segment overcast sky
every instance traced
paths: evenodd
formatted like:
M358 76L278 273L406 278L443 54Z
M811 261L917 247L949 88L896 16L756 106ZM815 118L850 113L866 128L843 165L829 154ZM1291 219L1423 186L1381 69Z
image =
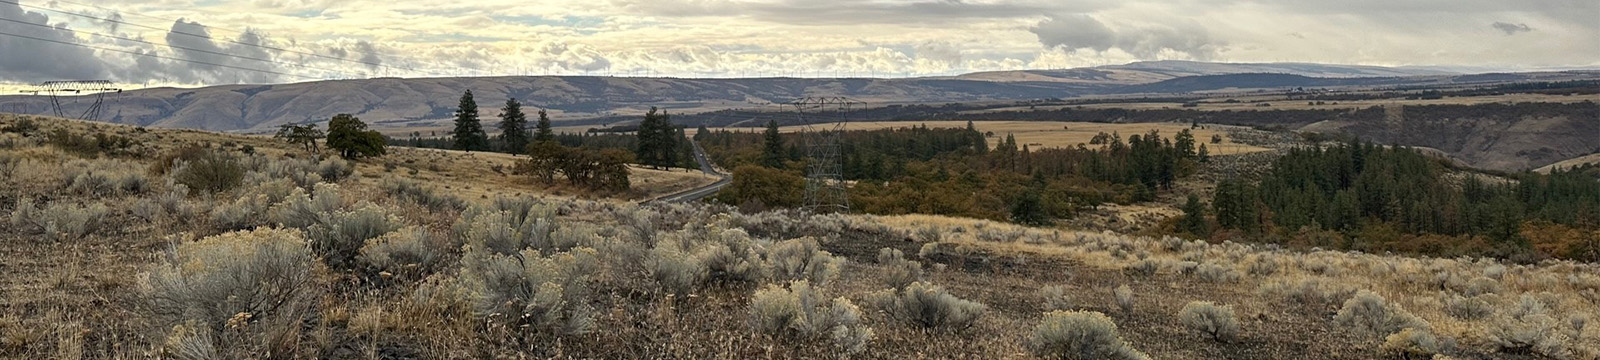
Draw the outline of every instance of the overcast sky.
M1166 59L1238 62L1306 62L1378 65L1441 65L1509 69L1560 67L1600 67L1600 0L1181 0L1177 1L943 0L756 0L499 0L481 1L383 0L0 0L0 82L16 83L58 79L105 79L142 84L215 84L285 82L329 78L526 74L595 74L700 77L773 76L930 76L990 70L1080 67ZM92 15L92 19L50 10Z

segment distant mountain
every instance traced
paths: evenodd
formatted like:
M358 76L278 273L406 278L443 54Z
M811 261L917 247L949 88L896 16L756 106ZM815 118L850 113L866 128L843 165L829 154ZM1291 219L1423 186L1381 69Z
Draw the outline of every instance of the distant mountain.
M558 119L641 113L655 105L677 113L760 106L808 96L846 96L865 102L955 102L1069 97L1101 90L1094 86L1048 82L998 82L952 79L813 79L789 78L717 79L636 78L577 76L553 77L499 77L338 80L276 85L227 85L192 89L158 88L129 91L108 97L103 121L142 126L252 132L272 130L282 124L325 121L334 114L350 113L387 127L406 127L451 117L463 90L473 90L484 121L492 122L507 98L515 98L530 106L549 108ZM27 113L42 114L50 111L48 99L40 96L0 96L0 110L22 106ZM70 98L64 101L69 113L81 113L90 103L83 98Z
M1058 82L1128 85L1145 84L1185 77L1238 74L1278 74L1325 78L1398 77L1404 77L1459 74L1454 72L1417 68L1395 68L1372 66L1315 64L1305 63L1217 63L1169 60L1138 62L1128 64L1057 70L1033 70L972 73L955 77L961 79L995 81Z
M142 126L246 132L267 132L283 124L325 121L335 114L352 113L386 131L437 128L448 123L462 90L474 91L484 120L492 124L506 98L516 98L531 107L548 108L556 120L612 118L640 114L654 105L678 114L740 108L764 107L806 96L843 96L870 103L941 103L1048 99L1103 94L1192 92L1232 88L1271 88L1387 84L1430 84L1458 82L1466 78L1487 81L1514 81L1518 74L1455 75L1435 70L1291 63L1269 64L1240 64L1181 61L1154 61L1092 68L974 73L961 76L895 79L839 78L767 78L721 79L637 78L578 76L436 78L341 80L272 85L228 85L188 89L158 88L135 90L108 97L102 121ZM52 112L45 96L0 96L0 110L44 114ZM68 112L81 113L90 103L81 97L64 100Z

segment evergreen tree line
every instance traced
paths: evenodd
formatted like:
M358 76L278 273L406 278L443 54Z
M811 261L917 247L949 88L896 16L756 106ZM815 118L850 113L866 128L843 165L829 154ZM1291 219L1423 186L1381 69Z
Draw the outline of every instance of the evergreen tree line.
M1592 240L1568 238L1556 239L1531 233L1544 228L1577 229L1593 238L1600 226L1600 183L1584 168L1548 174L1521 173L1504 180L1454 168L1447 162L1409 148L1380 146L1354 140L1337 146L1297 148L1275 161L1268 173L1256 184L1227 179L1219 184L1211 205L1217 228L1260 238L1311 242L1306 245L1373 250L1398 250L1450 255L1470 255L1583 257L1595 251ZM1205 222L1184 218L1179 230L1202 236L1211 235ZM1188 208L1189 218L1204 218L1204 214Z
M1106 202L1129 203L1154 199L1156 192L1169 189L1175 180L1192 173L1202 158L1191 133L1184 131L1171 140L1155 133L1131 136L1125 143L1120 135L1106 134L1104 144L1061 149L1035 149L1009 135L989 150L989 134L980 132L970 125L964 129L935 129L924 126L866 131L847 131L842 137L844 177L855 182L849 193L855 210L877 214L924 213L974 217L1030 224L1046 224L1056 219L1069 217L1080 208L1095 207ZM723 202L743 206L776 207L798 206L802 198L802 186L755 186L781 184L803 184L805 164L802 134L777 134L771 129L761 132L704 131L696 137L719 164L735 168L734 184L717 197Z

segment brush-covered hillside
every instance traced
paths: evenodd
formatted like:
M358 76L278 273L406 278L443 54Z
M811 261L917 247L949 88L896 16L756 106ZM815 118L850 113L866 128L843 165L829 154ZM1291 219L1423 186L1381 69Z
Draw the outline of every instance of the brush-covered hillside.
M922 215L817 215L786 211L743 213L731 207L700 204L637 204L605 198L551 195L543 185L495 179L492 163L468 155L404 149L357 161L317 155L272 139L38 119L0 119L0 287L0 358L353 359L636 358L1376 359L1596 359L1600 330L1586 324L1600 309L1600 266L1563 260L1521 265L1474 258L1420 258L1136 236Z

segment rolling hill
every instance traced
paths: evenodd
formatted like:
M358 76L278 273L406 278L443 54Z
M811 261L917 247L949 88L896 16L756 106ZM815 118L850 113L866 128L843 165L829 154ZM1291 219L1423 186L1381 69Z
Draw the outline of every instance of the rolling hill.
M642 113L649 106L659 106L678 113L760 106L806 96L847 96L861 101L881 103L933 103L1056 98L1127 92L1124 88L1194 76L1248 73L1273 73L1320 77L1437 76L1442 72L1361 66L1301 64L1226 64L1173 61L1159 61L1078 69L978 73L960 76L894 79L757 78L726 79L635 78L575 76L442 78L386 78L324 81L270 85L230 85L195 88L157 88L133 90L110 98L102 121L143 126L242 132L267 132L282 124L323 121L333 114L352 113L385 128L419 128L439 125L435 122L450 117L462 90L473 89L486 119L497 115L500 102L509 97L550 109L556 120ZM50 113L49 99L37 96L0 96L0 108L35 114ZM87 107L88 100L70 99L64 103L69 112ZM1164 88L1146 86L1139 91L1161 92Z

